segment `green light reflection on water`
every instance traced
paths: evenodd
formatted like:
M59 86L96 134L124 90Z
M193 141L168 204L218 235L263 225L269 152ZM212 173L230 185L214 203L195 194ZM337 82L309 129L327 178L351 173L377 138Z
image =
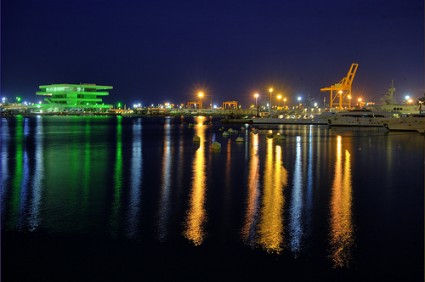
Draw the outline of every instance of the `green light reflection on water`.
M83 209L83 214L86 214L88 207L88 200L90 185L90 181L89 183L91 172L91 147L90 140L91 130L91 126L88 120L86 120L85 130L84 149L84 160L83 181L83 195L82 199L83 204L82 211Z
M111 232L113 237L115 237L118 229L119 217L119 212L121 207L122 173L123 160L122 157L122 117L117 115L116 138L116 149L114 171L114 197L112 209L111 222Z
M24 139L23 130L23 123L24 119L22 115L17 115L16 118L15 136L14 137L16 149L15 150L15 167L14 176L12 180L11 206L8 224L6 225L10 228L14 228L16 227L21 197L21 192L23 176L23 149L24 145L23 143Z

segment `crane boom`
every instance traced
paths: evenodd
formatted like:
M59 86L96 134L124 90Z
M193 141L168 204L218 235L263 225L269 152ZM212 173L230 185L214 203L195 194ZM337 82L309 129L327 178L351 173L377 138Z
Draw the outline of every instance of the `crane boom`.
M326 91L330 91L330 105L329 103L330 108L332 108L335 100L339 97L339 108L342 109L343 107L343 101L344 101L348 100L348 104L350 105L351 93L351 87L354 80L354 78L358 68L358 64L356 63L352 63L350 68L346 76L338 83L332 85L328 87L321 88L320 91L324 92Z

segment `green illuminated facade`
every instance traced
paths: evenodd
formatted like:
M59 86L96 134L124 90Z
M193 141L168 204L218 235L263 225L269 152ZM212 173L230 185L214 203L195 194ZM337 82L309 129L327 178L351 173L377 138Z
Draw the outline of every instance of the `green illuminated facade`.
M112 86L104 86L93 84L53 84L51 85L45 85L39 86L40 91L36 92L36 95L45 96L44 101L43 108L49 111L98 111L112 108L112 105L107 105L102 102L102 96L108 96L109 94L108 90L114 89Z

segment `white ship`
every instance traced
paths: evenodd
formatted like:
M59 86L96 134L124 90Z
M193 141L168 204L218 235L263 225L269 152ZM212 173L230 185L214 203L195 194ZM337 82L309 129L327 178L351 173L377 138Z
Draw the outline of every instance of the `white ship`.
M413 114L411 115L406 115L394 120L389 120L389 122L383 125L389 130L392 131L417 131L421 133L425 133L425 114Z
M420 113L421 110L420 105L416 104L408 104L406 103L402 104L396 103L395 98L395 93L396 89L395 89L393 81L391 81L390 87L384 95L381 100L382 104L374 106L373 109L378 111L382 111L399 112L399 113L408 115L411 114L416 114Z
M328 117L328 125L333 126L366 127L382 127L386 124L390 124L392 120L400 118L401 114L398 112L376 111L369 109L354 109L356 110L341 111L334 114Z

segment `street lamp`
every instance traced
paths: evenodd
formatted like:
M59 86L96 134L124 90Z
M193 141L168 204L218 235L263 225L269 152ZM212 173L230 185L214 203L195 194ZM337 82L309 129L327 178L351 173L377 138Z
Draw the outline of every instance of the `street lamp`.
M350 110L351 106L351 99L352 99L351 95L348 95L347 97L349 101L349 107L348 107Z
M282 95L280 94L277 95L278 103L278 108L280 108L280 100L282 99Z
M200 105L199 109L202 109L202 99L204 96L204 92L203 91L199 91L198 94L199 99L200 97Z
M269 88L270 97L269 100L269 105L270 103L269 108L269 116L271 119L271 114L272 102L271 95L272 97L273 88Z
M362 97L358 98L358 107L361 108L362 106L362 98L360 98Z
M301 101L302 99L300 95L297 99L299 103L299 107L301 107Z
M286 104L287 98L285 98L283 99L284 103L284 108L286 108Z
M257 93L254 94L255 100L255 104L257 112L257 118L259 115L259 110L257 101L259 96L259 94Z

